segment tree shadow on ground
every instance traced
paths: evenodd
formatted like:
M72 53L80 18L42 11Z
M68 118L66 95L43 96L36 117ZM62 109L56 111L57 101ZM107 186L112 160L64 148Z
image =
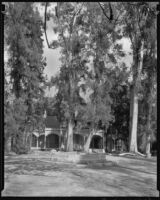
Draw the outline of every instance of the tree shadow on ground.
M31 173L33 175L43 175L45 171L46 172L51 171L64 172L69 166L69 169L74 168L74 165L73 167L71 163L70 165L64 163L60 164L52 162L51 163L43 162L34 159L26 160L28 159L22 160L22 159L20 160L5 162L5 173L20 174L27 174ZM15 167L12 167L13 166Z
M88 168L99 170L109 170L109 169L113 171L125 173L129 174L132 172L130 171L136 172L143 173L147 174L156 175L156 172L150 172L148 169L147 171L142 169L142 170L132 167L117 165L108 166L104 164L98 165L94 164L91 164L86 166Z
M65 172L62 176L66 176L71 178L73 180L73 184L75 183L81 185L86 188L93 189L107 193L111 191L115 194L119 194L134 195L134 190L136 195L136 191L138 195L139 194L143 194L147 196L153 196L156 189L153 173L150 172L150 176L147 178L148 171L146 174L143 170L143 174L138 174L142 172L138 169L134 169L130 168L130 165L126 166L115 166L114 164L109 166L105 165L105 163L101 163L99 166L95 164L90 163L89 165L85 165L77 167L76 165L72 163L68 164L64 163L48 162L39 161L38 159L24 159L20 158L19 160L17 159L9 160L5 162L6 166L5 167L5 173L8 173L22 175L45 176L51 177L56 174L51 172ZM62 175L57 175L60 176Z

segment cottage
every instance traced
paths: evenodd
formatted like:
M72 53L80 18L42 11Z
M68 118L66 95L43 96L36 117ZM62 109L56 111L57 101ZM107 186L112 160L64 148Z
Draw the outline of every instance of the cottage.
M61 127L60 124L57 119L56 116L46 116L45 123L45 128L44 132L40 133L39 134L37 130L32 133L32 149L58 149L65 150L67 135L66 136L67 131L66 127ZM74 151L84 151L84 147L87 141L90 131L88 127L84 128L82 128L81 131L74 129L73 140L73 147ZM104 135L103 131L97 131L99 132L93 134L89 145L90 152L104 152Z

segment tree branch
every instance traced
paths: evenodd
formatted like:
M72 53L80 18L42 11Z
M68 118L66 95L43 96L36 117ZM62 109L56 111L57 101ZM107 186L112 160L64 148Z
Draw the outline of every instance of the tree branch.
M57 15L56 16L58 20L59 25L61 29L61 32L63 40L64 41L66 50L68 55L69 55L68 52L68 50L66 40L64 36L63 28L61 26L59 18L59 3L61 2L57 2Z
M113 15L111 5L109 1L110 16L106 16L108 15L106 14L104 9L101 5L99 1L98 3L100 7L103 12L103 13L108 20L111 21L113 20Z
M129 36L131 43L134 49L134 45L133 38L131 32L129 32ZM129 25L127 21L127 19L125 19L125 24L126 22L127 26Z
M75 10L75 14L74 12L70 25L70 36L69 40L70 42L71 35L73 31L73 27L75 23L76 19L76 17L80 12L81 11L84 4L84 1L81 7L77 12Z
M100 7L103 12L103 13L106 17L109 21L110 19L106 14L103 7L101 5L99 1L98 3Z
M44 27L45 36L48 47L48 48L53 49L55 49L51 47L48 41L48 39L46 29L47 13L48 2L46 2L45 7L45 14Z

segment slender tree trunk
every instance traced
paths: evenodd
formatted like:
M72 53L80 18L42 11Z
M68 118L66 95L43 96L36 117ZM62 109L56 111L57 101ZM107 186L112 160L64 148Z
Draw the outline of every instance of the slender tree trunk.
M146 150L146 154L148 158L151 157L150 147L151 143L150 145L151 133L150 134L151 126L151 116L152 108L152 104L149 100L148 102L148 108L147 123L147 137ZM150 94L151 96L151 87L150 89ZM152 86L153 85L149 86L152 87ZM150 96L148 97L150 98Z
M129 123L130 121L129 126L129 133L131 133L132 128L132 124L133 110L133 85L131 85L130 88L130 119ZM129 134L129 144L130 146L131 138L131 134Z
M7 153L11 151L11 137L9 137L9 138L5 140L5 150Z
M30 133L30 149L31 151L32 143L32 133Z
M67 144L67 149L65 149L69 152L73 151L73 128L74 126L72 120L69 120L68 127L68 131Z
M39 148L38 141L39 137L36 137L36 144L37 150Z
M104 131L103 136L103 148L106 153L106 133Z
M31 136L30 132L27 131L26 133L26 137L25 146L28 151L30 150Z
M46 149L46 135L45 133L44 139L44 143L43 148Z
M154 87L154 77L155 75L154 68L152 72L149 72L149 78L148 76L149 80L147 81L150 81L148 93L148 108L147 123L147 139L146 143L147 141L146 146L146 155L149 159L151 156L151 132L150 134L151 126L151 122L152 106L152 97L153 99L152 94L153 96L152 91ZM157 48L156 39L155 41L155 45L153 51L153 59L156 60L157 58L157 51L156 46ZM155 30L156 28L156 20L155 22Z
M131 105L130 111L132 115L131 119L130 130L130 134L129 139L130 137L129 151L133 153L137 153L138 152L137 145L137 135L138 117L138 89L140 82L141 73L143 64L144 46L144 41L142 41L141 44L140 53L135 50L134 49L133 55L134 55L133 59L134 65L133 86L133 88L131 96Z
M16 135L12 136L11 141L11 151L14 151L15 145L15 136Z
M63 148L61 147L62 145L62 129L60 125L60 130L59 143L59 149Z
M151 148L150 145L151 147L150 138L151 138L149 134L147 137L146 151L146 155L149 159L151 156L151 151L150 153Z
M26 148L27 144L28 136L28 132L25 132L25 144L24 144Z

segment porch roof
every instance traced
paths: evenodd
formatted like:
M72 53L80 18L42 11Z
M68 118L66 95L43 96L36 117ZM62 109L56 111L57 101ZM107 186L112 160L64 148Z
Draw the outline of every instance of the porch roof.
M60 128L60 124L56 117L57 116L47 116L45 120L45 124L46 128L59 129Z

